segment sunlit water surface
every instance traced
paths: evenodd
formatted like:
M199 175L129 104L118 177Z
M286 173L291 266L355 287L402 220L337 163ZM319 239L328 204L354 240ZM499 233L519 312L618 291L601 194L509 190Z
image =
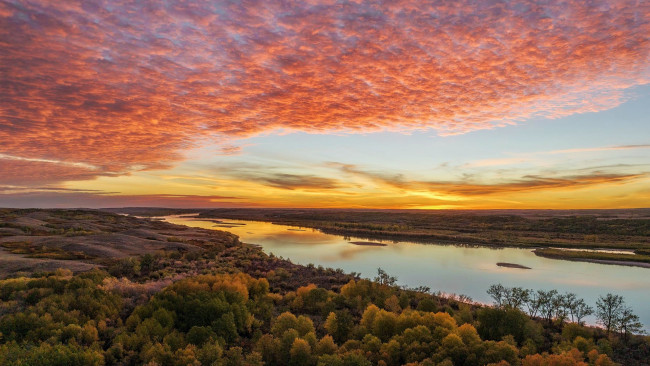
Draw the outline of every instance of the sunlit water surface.
M363 246L353 244L349 241L367 241L362 239L326 234L310 228L300 228L263 222L223 219L224 224L178 216L168 216L164 219L172 223L196 227L228 231L239 236L242 242L259 244L265 252L290 259L295 263L320 265L360 273L362 277L373 278L379 266L398 279L398 283L409 287L428 286L434 291L467 295L475 301L489 303L490 298L486 291L491 284L501 283L506 286L519 286L532 289L556 289L561 292L574 292L594 308L598 296L609 292L622 295L627 303L641 319L646 331L650 331L650 269L642 268L548 259L536 256L530 249L473 247L449 245L383 241L387 246ZM508 268L497 266L497 262L515 263L532 268L528 269ZM596 322L592 317L586 320L590 323Z

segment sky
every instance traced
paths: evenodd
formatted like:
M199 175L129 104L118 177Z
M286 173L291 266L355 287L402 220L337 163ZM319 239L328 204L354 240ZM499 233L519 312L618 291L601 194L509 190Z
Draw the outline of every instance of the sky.
M0 207L319 207L433 209L561 209L650 207L650 2L633 0L553 1L306 0L182 1L95 1L1 0L0 5Z

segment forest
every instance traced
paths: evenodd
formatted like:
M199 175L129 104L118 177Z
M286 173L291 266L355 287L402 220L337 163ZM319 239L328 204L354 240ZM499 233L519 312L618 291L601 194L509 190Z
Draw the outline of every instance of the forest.
M1 213L0 244L24 242L39 250L5 254L3 264L15 257L35 257L34 261L52 260L50 264L3 273L0 282L0 365L423 365L647 365L650 358L650 338L640 333L642 329L619 295L603 294L597 304L586 304L571 294L514 288L496 284L485 290L495 299L492 305L477 304L466 298L436 293L428 288L397 287L397 280L379 268L376 278L364 279L353 273L311 265L303 266L269 254L219 231L195 229L97 211L41 210L6 210ZM94 247L127 239L135 241L144 238L153 244L147 250L114 252L110 259L92 255ZM61 263L85 262L91 268L51 268ZM584 317L593 312L601 322L600 328L584 324ZM61 256L70 249L78 256ZM57 239L68 244L57 247ZM76 240L86 245L71 246ZM3 245L5 252L15 250Z

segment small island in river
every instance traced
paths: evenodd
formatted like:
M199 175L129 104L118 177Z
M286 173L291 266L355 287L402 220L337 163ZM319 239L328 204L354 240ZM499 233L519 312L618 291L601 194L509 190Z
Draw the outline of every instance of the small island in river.
M529 267L518 264L503 262L500 262L496 263L497 266L510 268L527 269L531 269L531 267Z
M367 246L387 246L387 244L378 242L374 242L358 241L350 241L349 243L356 245Z

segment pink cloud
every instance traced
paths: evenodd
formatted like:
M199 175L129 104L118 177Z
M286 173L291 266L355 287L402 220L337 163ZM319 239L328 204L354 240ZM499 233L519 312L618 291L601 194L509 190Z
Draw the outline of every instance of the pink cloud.
M104 174L122 174L135 170L167 167L183 159L181 152L207 139L226 144L231 139L277 130L319 132L363 132L385 130L437 129L442 135L498 127L532 117L557 117L611 108L626 100L625 89L650 82L650 4L636 1L552 1L541 3L525 0L511 2L435 1L269 1L255 0L232 3L216 1L170 2L82 1L11 1L0 4L0 153L24 158L86 163L98 167L95 171L45 172L34 181L76 180Z

